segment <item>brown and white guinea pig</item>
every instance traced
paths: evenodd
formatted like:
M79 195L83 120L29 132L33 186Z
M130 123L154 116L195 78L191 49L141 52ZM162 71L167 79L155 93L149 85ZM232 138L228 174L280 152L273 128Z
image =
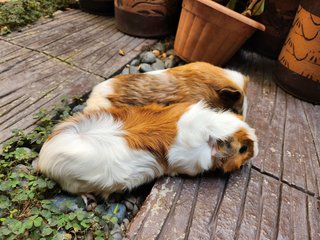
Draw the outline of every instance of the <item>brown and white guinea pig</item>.
M156 71L140 74L136 74L118 75L95 86L87 102L87 106L84 111L96 110L102 107L107 108L113 106L119 107L125 105L136 105L141 106L153 103L168 105L176 103L189 102L195 103L203 99L212 108L228 109L239 114L246 114L247 104L246 89L249 78L236 71L225 69L203 62L196 62L164 70Z
M207 107L202 101L195 104L183 103L166 106L157 105L139 106L126 106L119 108L112 108L79 114L57 125L53 132L43 146L40 152L38 167L40 171L60 184L63 189L69 192L77 194L95 193L107 198L111 193L133 188L165 174L169 175L186 174L193 176L207 170L220 168L227 172L240 168L243 163L257 155L258 147L255 131L251 128L234 113L218 111Z

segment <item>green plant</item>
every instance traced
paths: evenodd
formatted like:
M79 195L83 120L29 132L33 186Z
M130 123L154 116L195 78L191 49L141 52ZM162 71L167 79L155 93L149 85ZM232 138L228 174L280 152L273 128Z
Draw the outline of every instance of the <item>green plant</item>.
M231 9L239 12L243 15L250 17L262 14L264 10L265 0L230 0L227 4L226 6Z
M63 9L72 5L76 4L78 2L75 0L11 0L7 2L0 3L0 35L7 34L12 30L18 28L16 27L21 27L33 22L43 16L52 16L53 13L59 9Z
M56 183L40 174L35 170L31 166L32 161L37 157L41 147L45 140L51 132L54 125L66 117L70 116L71 108L67 99L63 99L51 112L41 109L35 116L37 123L37 127L29 134L17 129L13 131L13 137L4 144L2 152L0 155L0 239L84 239L90 233L96 239L105 239L108 237L103 230L105 225L114 224L118 220L113 216L101 216L93 212L89 212L85 211L80 208L74 211L65 212L55 206L53 197L61 190ZM75 99L73 104L77 104L83 100ZM113 213L117 214L117 207Z

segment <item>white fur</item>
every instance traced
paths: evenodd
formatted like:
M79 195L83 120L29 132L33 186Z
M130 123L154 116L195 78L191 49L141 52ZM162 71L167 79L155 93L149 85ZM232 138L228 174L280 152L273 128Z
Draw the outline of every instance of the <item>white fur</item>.
M228 78L232 81L239 86L239 88L243 90L244 88L245 83L245 79L244 75L239 72L232 70L228 69L224 69L224 71Z
M159 70L151 71L144 74L146 74L155 75L164 73L168 70L165 69L163 70Z
M181 117L177 123L178 131L174 144L168 150L168 169L164 169L148 151L130 149L124 137L123 123L117 121L107 112L94 113L83 115L77 120L69 120L59 125L55 130L57 134L43 145L39 158L39 170L58 182L64 190L80 194L92 192L101 193L105 198L112 192L131 189L166 173L172 175L176 173L195 175L212 167L212 148L208 145L209 140L225 139L243 127L255 142L256 140L254 130L230 112L219 112L206 108L204 103L200 102L192 105ZM256 142L254 148L255 156L258 151Z
M248 101L247 96L244 96L242 110L243 108L242 114L244 118L245 121L247 117L248 105Z
M255 142L254 150L256 155L258 152L257 140L254 133L254 130L251 128L244 122L235 117L235 115L229 112L218 112L214 110L206 108L204 104L201 102L191 106L189 110L182 116L178 122L178 133L174 145L170 148L168 153L169 165L174 169L183 166L184 172L180 172L192 175L198 174L197 170L197 166L200 166L202 171L209 170L212 166L211 154L212 150L208 143L210 138L214 140L214 141L220 139L222 140L233 134L242 128L246 129L249 135Z
M62 129L60 133L44 144L41 150L39 160L39 169L51 178L57 181L63 189L72 193L84 193L91 192L98 189L98 193L107 196L109 192L119 191L126 189L131 189L159 176L163 174L163 170L152 155L148 152L141 150L134 150L129 148L123 136L122 124L114 121L111 115L105 113L98 115L94 115L90 117L83 117L80 122L66 122L59 126L57 130Z
M113 104L107 99L107 95L114 94L113 82L116 79L112 78L107 80L100 83L94 87L86 103L87 105L85 109L84 110L85 112L95 110L97 110L101 108L110 108Z

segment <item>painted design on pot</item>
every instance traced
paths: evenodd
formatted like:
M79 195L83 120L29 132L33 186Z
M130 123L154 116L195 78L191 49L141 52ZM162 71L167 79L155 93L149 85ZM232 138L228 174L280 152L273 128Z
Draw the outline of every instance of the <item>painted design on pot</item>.
M320 83L320 17L314 15L307 11L300 5L298 10L294 21L289 34L286 40L281 52L279 56L279 60L282 65L291 70L307 78Z
M166 0L116 0L115 2L115 6L122 9L123 10L130 12L151 16L166 16L171 15L175 13L178 6L178 1Z

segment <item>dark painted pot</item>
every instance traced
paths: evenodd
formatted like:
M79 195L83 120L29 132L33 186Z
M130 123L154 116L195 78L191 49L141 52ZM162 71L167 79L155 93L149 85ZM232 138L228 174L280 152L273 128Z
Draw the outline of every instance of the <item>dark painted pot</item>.
M114 12L114 5L113 0L79 0L80 6L83 11L85 11L96 14L103 15L112 15Z
M258 30L249 41L246 47L251 48L256 52L260 54L268 57L273 59L277 59L288 34L298 8L300 0L265 0L265 9L262 15L255 17L256 20L266 26L266 30L263 32Z
M318 104L320 104L320 1L308 0L303 0L300 5L297 12L289 34L282 49L278 59L279 60L276 72L276 80L279 86L288 92L302 99Z
M178 20L181 9L181 0L156 0L152 1L144 0L114 0L115 10L115 17L117 28L121 31L130 35L141 37L155 37L164 36L175 32L177 27Z

